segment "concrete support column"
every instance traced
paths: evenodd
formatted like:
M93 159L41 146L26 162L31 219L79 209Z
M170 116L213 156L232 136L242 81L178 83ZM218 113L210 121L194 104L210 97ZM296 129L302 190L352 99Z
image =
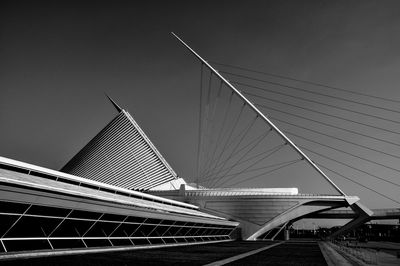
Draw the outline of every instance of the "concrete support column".
M344 225L338 230L329 236L329 238L334 239L335 237L345 233L346 232L355 228L371 220L371 216L373 215L373 212L358 202L357 202L350 206L350 207L358 216L346 224Z
M286 241L290 239L290 230L287 228L285 228L284 231L284 241Z

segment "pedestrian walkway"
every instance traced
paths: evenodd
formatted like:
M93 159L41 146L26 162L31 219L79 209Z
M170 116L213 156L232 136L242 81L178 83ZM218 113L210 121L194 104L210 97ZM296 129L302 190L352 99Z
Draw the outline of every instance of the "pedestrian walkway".
M238 255L225 259L218 261L205 265L206 266L215 266L224 265L229 263L234 262L238 260L243 259L250 256L254 255L258 253L266 250L277 246L283 243L284 242L280 242L270 245L268 245L264 247L254 250L244 253Z
M282 266L286 265L331 266L367 265L367 264L361 260L356 258L351 254L347 254L342 250L337 249L331 244L327 242L319 242L312 240L292 240L283 242L265 241L236 241L221 243L179 247L124 251L118 252L109 252L52 257L45 257L23 260L16 260L2 261L2 266L14 266L27 265L34 266L59 265L66 266L72 265L76 266L97 265L140 265L188 265L192 266L203 265L213 266L220 265L227 265L231 266L244 265L271 265ZM373 264L368 265L381 265L387 266L394 265L400 265L400 260L390 253L379 252L378 260Z
M232 263L225 264L230 266L247 265L269 265L282 266L289 265L294 266L298 265L319 266L326 266L327 264L321 251L316 241L288 241L275 246L250 256L247 256L241 259L230 262Z
M244 241L234 241L214 244L201 244L193 246L188 246L164 248L137 250L114 252L108 252L52 257L44 257L25 260L16 260L2 261L2 266L48 266L53 265L64 266L68 266L72 265L77 266L96 265L100 266L105 265L133 265L137 266L144 265L183 265L200 266L232 257L238 254L243 254L253 250L257 250L277 243L278 242Z
M354 245L339 245L328 242L320 242L320 246L325 258L326 258L328 265L370 265L391 266L395 266L400 265L400 258L393 254L387 252L381 251L382 247L397 247L400 246L396 243L373 242L368 246L373 246L377 249L367 248L365 242L363 248L361 244L356 246Z
M326 242L319 242L319 246L324 257L326 261L329 266L334 266L338 265L345 266L350 266L354 265L350 262L330 245Z

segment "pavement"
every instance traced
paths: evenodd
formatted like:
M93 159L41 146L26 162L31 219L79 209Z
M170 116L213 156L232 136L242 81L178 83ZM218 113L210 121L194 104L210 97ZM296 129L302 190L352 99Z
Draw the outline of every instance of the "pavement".
M250 257L268 249L270 249L277 246L282 244L284 242L279 242L277 243L265 246L261 248L249 251L249 252L242 253L238 255L221 260L210 263L205 265L206 266L216 266L223 265L227 264L234 263L239 260L243 260L243 258L246 262L248 259L248 257Z
M333 244L329 242L320 242L321 250L327 249L331 251L330 256L336 256L335 260L339 261L344 258L349 263L352 265L374 265L391 266L400 265L400 258L397 257L397 254L400 250L400 243L384 242L353 243L344 243ZM329 263L327 258L328 265L333 265Z
M153 249L133 250L127 251L72 255L64 256L53 256L23 260L17 260L1 261L0 264L3 266L14 265L12 266L29 265L35 266L56 265L64 266L109 265L188 265L192 266L209 264L214 262L241 254L267 246L275 244L277 242L257 242L235 241L212 244L197 245L191 246L168 247Z
M400 243L390 242L382 242L371 241L367 242L358 242L357 245L358 247L367 248L373 249L386 252L395 255L397 255L397 253L400 253Z
M344 266L349 266L353 265L352 263L341 254L331 245L326 242L319 242L319 246L328 265L331 266L339 265Z
M289 241L281 243L281 244L266 250L258 253L232 262L226 265L232 266L247 265L264 265L285 266L289 265L298 266L302 265L313 266L323 266L328 265L316 241Z
M353 254L348 254L343 250L328 242L318 242L314 240L291 240L282 242L276 241L235 241L219 243L190 246L172 247L167 247L154 249L132 250L116 252L112 252L43 257L39 258L0 261L0 265L31 265L35 266L58 265L72 265L76 266L91 265L189 265L191 266L202 265L214 266L219 265L228 265L232 266L239 265L303 265L318 266L326 265L330 266L335 265L341 265L345 266L354 265L368 265ZM390 261L395 256L387 257L391 254L384 253L386 256L379 256L378 265L400 265L398 260Z

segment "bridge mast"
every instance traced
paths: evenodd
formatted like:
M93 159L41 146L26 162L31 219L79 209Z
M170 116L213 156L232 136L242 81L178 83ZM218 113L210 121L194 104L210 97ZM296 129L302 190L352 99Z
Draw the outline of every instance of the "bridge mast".
M338 191L341 195L346 196L344 192L319 168L312 160L291 141L284 133L280 131L278 127L271 121L260 111L237 89L216 70L205 60L199 55L188 45L179 37L175 33L171 32L174 37L185 47L203 64L208 68L226 85L241 99L248 104L251 109L258 115L272 128L305 160L321 175Z

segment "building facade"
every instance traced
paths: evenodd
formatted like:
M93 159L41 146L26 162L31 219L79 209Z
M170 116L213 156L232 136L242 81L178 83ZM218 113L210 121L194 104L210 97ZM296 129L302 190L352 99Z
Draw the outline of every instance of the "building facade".
M24 257L60 253L94 252L123 249L130 249L174 245L183 245L231 240L231 235L239 223L202 212L196 206L106 184L5 158L0 156L0 258Z

